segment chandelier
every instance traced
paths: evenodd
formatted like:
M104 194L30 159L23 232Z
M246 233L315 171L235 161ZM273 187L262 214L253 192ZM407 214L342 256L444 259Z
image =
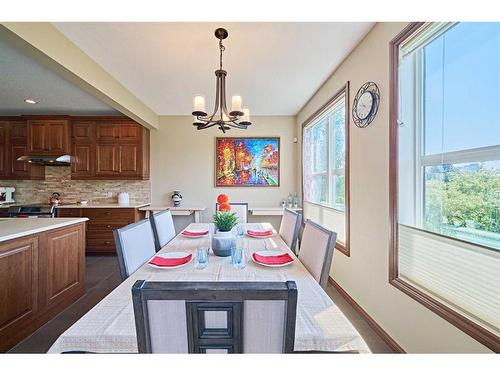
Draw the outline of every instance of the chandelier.
M214 109L212 115L207 115L205 107L205 97L199 95L194 97L193 104L193 112L194 120L193 124L199 130L206 129L216 125L224 133L231 128L246 129L250 124L249 108L242 108L242 97L238 95L232 96L231 105L231 111L228 112L226 101L226 93L225 80L227 73L222 67L222 55L225 49L222 41L228 37L227 29L219 28L215 30L215 35L219 42L220 61L219 69L215 71L216 79L216 92Z

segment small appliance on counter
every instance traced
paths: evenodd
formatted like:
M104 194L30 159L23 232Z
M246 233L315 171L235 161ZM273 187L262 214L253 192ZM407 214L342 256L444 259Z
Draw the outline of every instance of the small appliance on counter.
M22 205L10 206L8 209L8 216L16 218L51 218L55 217L56 210L54 205L38 205L34 204L32 205Z
M118 204L121 206L129 206L129 194L126 192L120 192L118 195Z
M55 191L49 199L49 204L53 206L56 206L60 204L61 200L61 195L58 193L56 192Z
M14 195L15 189L14 187L0 187L0 206L6 204L11 204L15 203Z
M182 199L183 199L181 194L180 191L174 191L173 196L172 194L171 199L174 205L174 207L179 207L181 203Z

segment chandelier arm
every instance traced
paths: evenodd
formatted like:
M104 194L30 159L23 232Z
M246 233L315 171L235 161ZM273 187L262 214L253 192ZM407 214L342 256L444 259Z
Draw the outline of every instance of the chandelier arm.
M225 75L224 77L223 75L221 84L222 88L222 96L221 100L222 106L222 111L226 116L228 118L228 122L238 121L238 116L233 116L229 115L229 113L227 109L225 83Z

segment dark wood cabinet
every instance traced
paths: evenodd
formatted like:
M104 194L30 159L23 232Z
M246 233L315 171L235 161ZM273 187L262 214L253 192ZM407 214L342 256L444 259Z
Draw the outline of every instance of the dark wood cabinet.
M70 154L70 137L69 139L70 130L69 119L48 119L29 119L27 136L28 142L28 153L35 155L55 155L59 156L63 154Z
M87 217L88 219L86 230L86 254L101 254L112 255L116 254L113 230L135 222L144 219L145 213L135 208L57 208L57 217Z
M127 118L121 117L80 117L72 119L72 148L74 159L72 170L72 179L110 179L133 180L149 179L149 130L137 123Z
M21 180L32 179L44 179L44 167L39 165L31 165L25 162L21 162L17 161L18 158L27 154L27 122L16 118L9 118L5 119L0 118L0 178L13 180L17 179Z
M84 232L85 224L81 223L62 228L23 237L0 243L0 351L5 351L33 332L85 293L84 272L85 264L84 247L85 241Z

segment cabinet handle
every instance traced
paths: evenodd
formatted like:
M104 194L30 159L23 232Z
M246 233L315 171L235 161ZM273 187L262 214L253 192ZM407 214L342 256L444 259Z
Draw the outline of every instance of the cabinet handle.
M111 244L111 241L105 241L104 243L107 245Z
M111 215L111 212L106 212L106 215Z
M105 228L111 228L111 225L109 224L105 226L107 227Z

